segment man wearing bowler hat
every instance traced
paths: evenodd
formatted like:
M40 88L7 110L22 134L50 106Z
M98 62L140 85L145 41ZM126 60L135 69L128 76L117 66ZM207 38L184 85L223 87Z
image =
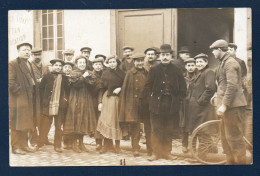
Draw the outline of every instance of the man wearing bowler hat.
M26 154L26 152L34 152L36 151L28 146L28 132L35 129L34 122L33 122L35 114L35 106L34 108L35 100L35 89L36 81L31 64L28 60L30 58L32 46L30 43L22 43L17 45L18 57L9 63L9 106L9 113L11 132L11 140L12 152L15 154Z
M129 70L134 67L134 65L132 57L134 49L133 47L129 46L124 46L123 49L123 54L124 56L121 61L122 61L120 67L120 69L124 71L125 73Z
M152 132L152 146L154 155L151 156L148 160L152 161L161 158L172 160L173 158L171 155L172 146L172 142L173 128L178 127L179 125L178 112L179 114L180 101L185 97L187 88L186 89L186 84L181 71L175 65L171 63L173 52L171 45L167 44L163 44L160 48L160 57L161 63L153 68L149 71L147 81L145 86L145 90L149 95L149 104L150 116Z
M186 73L185 64L184 60L185 60L191 57L191 53L188 47L186 46L182 46L178 52L179 56L178 58L173 60L173 64L175 64L182 72L184 74Z
M216 114L222 117L221 134L222 146L227 158L227 164L246 164L246 147L245 143L243 139L243 125L245 114L245 107L247 104L242 88L241 68L239 64L235 59L228 51L228 43L224 40L221 39L214 42L210 47L211 50L216 59L220 60L220 63L216 73L217 87L217 96L212 100L217 107Z

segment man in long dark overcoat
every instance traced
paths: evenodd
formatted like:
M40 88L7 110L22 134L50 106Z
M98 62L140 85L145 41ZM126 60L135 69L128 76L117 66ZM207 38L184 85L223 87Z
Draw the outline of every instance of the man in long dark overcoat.
M28 130L34 130L34 125L33 121L34 117L34 94L35 90L34 89L35 83L36 81L32 70L31 63L27 60L30 58L32 46L30 43L22 43L18 45L17 44L17 48L19 56L14 60L9 63L9 113L11 132L11 140L12 152L16 154L24 154L27 152L32 152L36 151L28 147Z
M243 129L245 118L245 107L247 104L245 96L243 92L242 85L242 77L241 68L239 64L231 54L227 52L228 50L228 43L224 40L221 39L214 42L210 47L216 59L220 59L220 64L218 68L216 73L217 87L217 95L213 102L216 102L217 109L216 114L222 117L221 132L221 139L224 152L227 158L227 164L246 164L246 147L245 142L243 138Z
M180 102L185 96L187 88L186 89L186 84L181 71L177 67L171 63L171 59L173 54L173 50L171 49L171 45L167 44L163 44L160 48L160 54L161 64L151 68L150 73L149 71L145 89L149 94L149 104L150 116L152 131L152 139L153 151L154 155L147 159L151 161L159 159L157 158L173 159L171 155L172 146L172 142L173 128L179 125L178 121L178 117Z
M143 119L149 118L149 114L148 105L145 101L144 92L144 87L146 80L148 72L144 68L144 59L145 55L138 53L133 56L134 66L131 70L127 71L126 77L125 77L121 92L120 99L119 121L127 124L128 130L130 134L132 141L133 155L138 157L140 148L139 144L140 136L140 124Z

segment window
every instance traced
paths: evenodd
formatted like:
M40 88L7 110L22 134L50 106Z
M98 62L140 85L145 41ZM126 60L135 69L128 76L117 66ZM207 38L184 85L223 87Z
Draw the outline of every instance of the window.
M64 43L63 22L63 15L64 11L62 10L42 10L42 45L43 51L50 51L55 52L55 56L62 59L63 58L62 53L62 52L64 49Z

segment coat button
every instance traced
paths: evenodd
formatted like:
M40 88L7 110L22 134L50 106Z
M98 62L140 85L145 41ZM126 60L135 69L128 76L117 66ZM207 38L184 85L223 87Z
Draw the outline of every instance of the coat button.
M160 97L157 98L160 99Z
M139 96L135 95L136 98Z
M136 81L138 81L137 79Z
M165 84L164 80L163 83L164 84Z

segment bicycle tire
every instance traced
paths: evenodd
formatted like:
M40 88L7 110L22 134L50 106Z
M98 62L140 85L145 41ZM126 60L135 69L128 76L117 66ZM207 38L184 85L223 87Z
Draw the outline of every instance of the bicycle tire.
M209 165L218 165L223 164L226 162L226 158L224 152L223 154L223 150L220 138L220 120L212 120L204 123L200 125L195 129L191 135L189 142L189 149L190 149L193 156L195 158L200 162Z

